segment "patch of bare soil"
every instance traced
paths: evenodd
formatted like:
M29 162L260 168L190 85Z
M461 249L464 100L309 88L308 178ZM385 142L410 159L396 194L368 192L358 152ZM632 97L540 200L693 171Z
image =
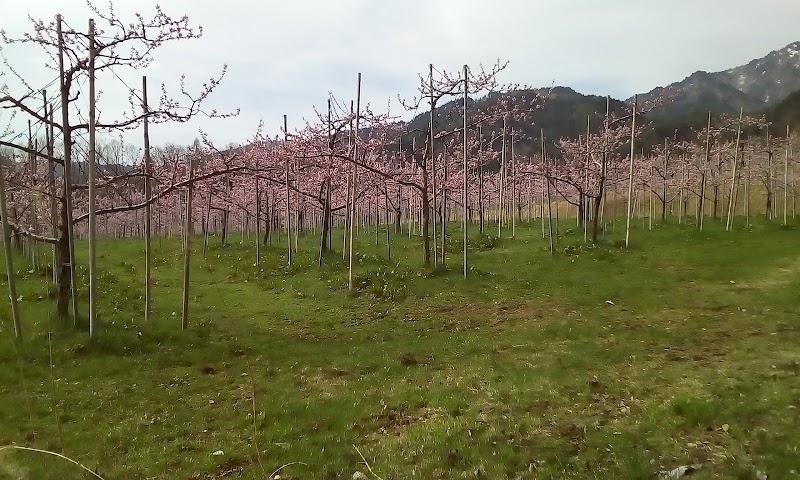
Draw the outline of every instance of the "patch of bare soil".
M586 428L573 423L565 425L561 425L558 429L559 434L564 438L568 440L574 453L580 452L584 448L585 444Z
M191 480L212 480L224 478L238 478L242 476L245 466L249 463L242 459L230 459L217 467L216 471L212 473L206 472L199 472L195 473L188 478Z
M428 407L424 407L412 411L401 409L390 408L372 417L372 421L377 424L379 433L385 434L402 435L411 426L420 422L424 422L437 417L440 413L436 410Z
M444 321L439 330L443 332L451 332L473 330L486 328L497 331L503 330L520 321L536 321L553 314L555 307L530 304L517 305L497 304L464 304L462 305L434 306L425 309L419 314L425 318L443 319Z

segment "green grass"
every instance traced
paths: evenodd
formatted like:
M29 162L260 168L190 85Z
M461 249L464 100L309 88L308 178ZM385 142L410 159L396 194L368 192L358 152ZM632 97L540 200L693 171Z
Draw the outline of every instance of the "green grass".
M631 250L621 249L622 222L598 249L584 246L581 233L563 235L552 258L538 224L518 227L515 239L474 238L469 280L461 278L460 252L448 257L447 267L423 271L418 237L392 236L392 262L386 261L385 245L375 246L373 232L362 232L357 244L356 294L347 294L347 267L341 256L341 231L334 236L336 250L320 269L316 264L316 237L302 238L293 266L286 267L285 238L264 249L260 267L255 265L253 241L221 247L217 237L203 259L199 237L194 245L189 330L180 331L181 256L179 239L155 240L154 320L143 323L143 248L141 239L102 240L99 245L99 323L97 340L51 319L54 305L46 277L16 258L26 340L14 344L7 300L0 307L0 443L44 448L69 455L109 479L266 477L285 463L281 478L348 478L357 470L367 473L354 444L383 479L416 478L612 478L645 479L680 465L703 463L695 478L754 478L757 469L774 478L800 478L800 405L800 254L797 229L760 224L730 233L709 219L705 232L673 224L645 231L637 221ZM88 478L60 460L18 451L0 451L0 479ZM450 249L460 250L459 229L450 228ZM86 314L86 287L81 287L80 310ZM85 266L86 245L80 242L77 253ZM87 273L81 267L79 282L85 286Z

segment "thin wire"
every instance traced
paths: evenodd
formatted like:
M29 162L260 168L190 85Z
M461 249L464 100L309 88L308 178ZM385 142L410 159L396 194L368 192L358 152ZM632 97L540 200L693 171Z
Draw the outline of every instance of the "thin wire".
M81 33L76 29L73 27L62 17L61 20L62 24L66 25L69 29L71 31L63 32L64 33L70 33L74 34L76 39L82 42L83 42L82 38L80 37ZM88 45L84 44L83 46L87 49L88 49Z
M36 128L31 135L30 140L31 138L31 142L38 137L39 134L41 130L41 128L44 124L40 122L36 122Z
M108 68L116 78L126 86L129 90L132 93L138 98L140 102L144 103L144 101L140 95L136 92L139 91L135 89L130 87L114 70L111 66L108 66Z
M45 90L51 86L55 83L60 80L60 75L57 76L57 77L52 80L47 84L43 87L37 90L39 92Z
M60 74L53 79L42 87L36 90L30 89L30 87L26 84L30 90L28 94L26 94L23 98L29 97L31 94L40 92L48 88L60 80ZM6 57L2 54L2 50L0 50L0 57L2 57L4 61L7 61Z
M18 134L11 138L7 140L6 141L10 143L25 135L28 131L26 129L22 129ZM32 138L36 138L39 134L43 123L37 120L35 123L36 127L35 133L32 134Z
M140 102L145 103L141 96L137 92L139 91L131 87L118 75L110 65L107 65L108 69L129 91L135 95ZM77 30L72 27L62 18L62 23L66 24L72 31L77 33ZM75 38L76 38L83 43L83 39L79 36L77 34ZM112 37L107 37L95 35L95 37L106 38L108 39ZM87 49L89 49L89 45L84 43L83 46Z
M14 141L26 133L24 130L22 131L7 141L8 142L10 143Z
M41 92L60 80L61 76L59 75L37 90L32 90L29 85L25 82L25 86L29 88L30 92L21 98L25 99L30 98L34 98L33 95L38 92ZM26 129L22 128L18 134L6 141L13 142L22 137L27 133ZM36 130L33 136L34 138L38 136L44 123L36 119ZM0 55L3 59L7 61L7 60L0 49ZM38 108L35 108L34 111L38 112Z

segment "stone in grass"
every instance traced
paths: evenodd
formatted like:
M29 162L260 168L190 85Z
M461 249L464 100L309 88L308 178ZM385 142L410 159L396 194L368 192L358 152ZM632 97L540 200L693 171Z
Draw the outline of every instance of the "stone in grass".
M355 471L352 476L352 480L367 480L368 478L365 474L359 471Z
M759 470L759 471L756 472L756 480L768 480L768 475L764 472Z
M667 472L663 472L660 477L663 480L672 480L681 478L685 476L690 475L703 466L698 464L694 464L692 465L688 465L680 466L672 470Z

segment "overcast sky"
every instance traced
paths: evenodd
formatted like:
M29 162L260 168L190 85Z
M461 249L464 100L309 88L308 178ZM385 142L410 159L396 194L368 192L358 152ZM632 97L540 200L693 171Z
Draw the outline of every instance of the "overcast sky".
M567 85L581 92L625 98L682 79L697 70L716 71L739 65L799 39L800 0L491 0L161 0L165 12L174 16L185 14L205 29L202 39L177 42L156 51L156 62L145 71L117 71L128 84L138 86L143 73L153 82L174 86L183 73L195 87L228 63L228 74L208 107L242 112L237 118L222 120L199 119L186 125L159 126L151 132L153 143L188 143L198 136L198 128L204 128L218 144L247 141L263 118L267 133L277 134L284 114L288 114L291 126L301 126L303 117L311 117L314 106L323 107L329 92L346 101L354 97L357 73L362 71L364 98L377 110L385 110L389 98L414 96L418 73L427 71L428 62L440 69L457 70L464 64L490 64L499 58L511 62L499 80L536 86ZM0 27L14 37L31 28L27 15L50 20L58 12L75 29L85 29L90 13L83 0L0 0ZM12 45L3 48L4 57L38 89L55 77L34 50ZM106 79L97 87L104 92L98 107L109 115L127 106L127 94L118 79ZM116 0L116 15L127 20L137 9L147 17L154 11L148 0ZM1 130L9 116L0 112Z

